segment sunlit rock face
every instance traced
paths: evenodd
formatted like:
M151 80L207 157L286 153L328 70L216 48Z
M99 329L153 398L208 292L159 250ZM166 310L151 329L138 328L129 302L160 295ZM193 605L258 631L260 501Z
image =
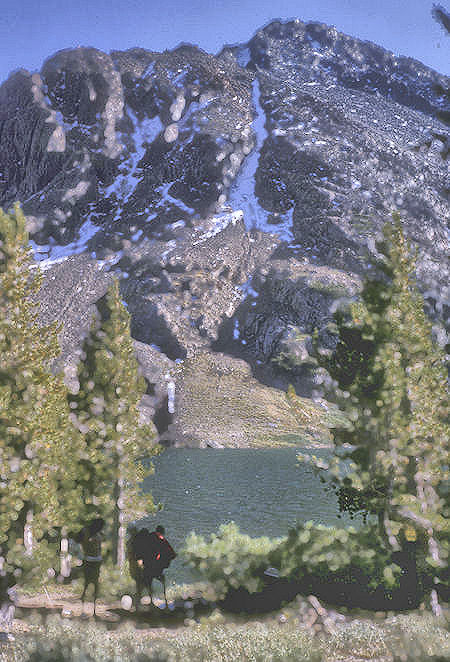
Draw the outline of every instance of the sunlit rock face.
M216 57L187 44L161 54L139 48L107 54L91 47L60 51L46 61L40 73L16 72L0 88L0 204L5 208L20 199L27 215L35 255L45 269L42 318L65 321L61 342L69 377L96 301L103 296L113 274L117 276L132 319L132 331L150 389L142 410L157 421L158 429L169 442L207 443L185 414L189 409L187 365L198 383L210 384L211 365L228 372L236 360L235 379L249 382L242 360L262 387L284 388L291 382L303 396L318 392L310 359L311 335L316 327L323 345L334 346L330 314L340 297L357 295L363 276L375 269L375 239L394 208L402 214L405 230L418 251L417 275L439 342L444 343L449 298L447 253L449 120L448 111L449 80L416 61L397 57L372 43L360 41L319 23L274 22L259 32L246 44L225 47ZM252 445L251 435L236 434L222 444ZM174 380L175 384L174 412L167 412L167 386ZM268 390L267 409L274 405ZM230 416L238 415L230 404Z

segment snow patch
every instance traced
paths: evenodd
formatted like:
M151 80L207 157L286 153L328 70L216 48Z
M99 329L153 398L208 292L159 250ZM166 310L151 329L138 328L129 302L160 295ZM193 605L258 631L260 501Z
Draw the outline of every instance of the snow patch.
M152 61L148 66L142 75L142 78L150 77L153 74L156 62L154 61Z
M255 290L254 289L251 284L253 279L251 276L246 282L237 288L244 296L243 297L244 299L251 295L252 298L256 298L259 297L259 293Z
M281 222L275 226L269 223L268 219L272 214L263 208L259 203L254 190L256 173L260 155L260 151L268 135L265 126L265 114L260 102L259 80L254 80L253 85L253 92L252 97L255 110L255 118L252 124L252 128L256 139L254 148L244 161L243 166L229 192L228 203L233 209L242 209L244 216L245 225L248 230L254 228L277 235L282 239L290 242L294 239L292 231L292 209L285 214L281 216Z
M236 289L242 294L242 300L245 300L250 297L254 300L249 304L253 307L255 307L257 303L256 300L259 296L259 292L258 292L251 286L252 280L251 276L245 283Z
M186 101L183 93L177 95L177 97L170 107L170 111L173 122L178 122L181 118L183 111L185 107Z
M133 124L133 128L132 137L134 145L134 151L130 151L128 159L121 166L121 171L112 184L104 189L105 198L108 199L113 193L124 205L134 191L140 178L140 173L136 172L138 164L144 156L146 151L147 145L152 143L164 128L159 116L151 119L147 117L140 121L132 110L128 108L127 113Z
M90 181L81 180L75 187L67 190L62 198L62 202L68 201L72 206L75 202L86 194L90 186Z
M177 244L176 240L171 240L167 242L167 250L166 250L161 254L161 258L164 260L176 249L177 245Z
M164 138L167 143L170 143L175 141L178 137L179 130L178 129L178 125L175 123L171 123L173 124L168 125L165 130L164 133Z
M202 234L197 241L193 241L193 245L197 245L218 234L224 230L229 225L235 225L239 221L243 220L243 212L239 210L231 213L209 219L207 220L210 225L207 231Z
M84 251L89 240L100 230L100 226L94 225L89 218L80 228L78 239L64 246L56 244L50 237L51 244L43 245L38 245L31 239L30 244L34 252L34 259L38 262L41 269L45 270L51 267L53 264L61 262L72 255L78 254Z
M143 234L143 230L142 229L138 229L131 237L131 238L133 241L137 241L141 236Z
M174 180L165 184L155 188L155 191L161 195L161 200L157 203L156 208L163 207L168 203L176 206L187 213L190 214L194 213L194 209L188 206L181 200L174 198L169 194L169 190L174 183Z
M117 264L123 256L123 252L122 250L118 251L118 252L103 260L98 260L97 263L99 269L103 269L106 265L108 268Z
M66 141L64 129L60 126L56 126L52 134L50 135L47 146L47 152L64 152L66 148Z
M172 414L174 414L175 410L175 385L174 381L171 380L167 385L168 407L168 412Z

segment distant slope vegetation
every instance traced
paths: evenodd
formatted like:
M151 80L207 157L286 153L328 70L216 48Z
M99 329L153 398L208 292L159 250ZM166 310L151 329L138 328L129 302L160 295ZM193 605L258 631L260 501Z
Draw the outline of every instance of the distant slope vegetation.
M161 54L138 48L106 54L92 47L60 51L46 61L40 74L19 70L0 86L0 205L7 208L18 199L26 212L36 254L46 272L41 298L43 320L63 320L61 363L72 381L81 337L88 327L93 307L105 292L113 273L120 278L122 294L132 315L132 330L149 387L142 409L169 443L250 445L296 432L290 412L283 418L277 391L292 383L302 397L320 393L309 358L310 336L316 327L323 345L334 345L330 311L339 297L358 294L362 276L374 269L374 239L394 208L401 212L406 233L419 250L417 276L439 342L443 343L448 325L449 282L447 224L449 216L448 161L450 134L447 123L449 79L411 59L398 57L373 44L344 35L324 24L275 21L255 34L246 45L225 46L216 57L187 44ZM205 421L192 421L189 397L193 374L207 400L210 385L212 403L218 401L217 380L209 379L212 365L218 374L233 374L236 388L219 394L230 415L229 436L221 423L220 435L211 433L211 407L205 407ZM256 431L248 423L248 407L238 407L239 398L261 392L255 387L248 388L249 372L267 392L258 411ZM167 385L175 382L175 413L167 411ZM316 420L304 434L322 437ZM274 433L274 411L280 418L280 435ZM194 417L203 416L197 402Z

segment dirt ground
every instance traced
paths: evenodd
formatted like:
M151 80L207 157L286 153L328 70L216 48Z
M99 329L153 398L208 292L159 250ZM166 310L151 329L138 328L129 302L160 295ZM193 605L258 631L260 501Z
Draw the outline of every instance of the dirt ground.
M16 607L14 619L10 631L14 636L14 632L23 632L30 629L29 623L38 620L45 621L49 616L56 615L75 621L94 621L99 624L104 624L108 630L115 629L115 626L126 623L140 629L147 629L151 632L162 628L169 631L184 624L185 619L191 616L195 608L195 616L213 611L214 605L197 596L187 599L169 600L167 609L163 599L154 597L154 605L150 605L150 599L145 595L138 611L125 601L118 601L107 602L101 599L97 600L95 617L93 611L94 606L92 601L86 601L83 605L79 596L68 594L55 595L50 592L44 592L31 596L24 595L19 597Z

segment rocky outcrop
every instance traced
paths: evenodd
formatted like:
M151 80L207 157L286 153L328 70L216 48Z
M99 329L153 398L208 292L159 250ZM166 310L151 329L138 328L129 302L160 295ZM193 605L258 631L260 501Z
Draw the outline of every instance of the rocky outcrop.
M262 447L298 445L300 441L305 444L315 443L319 440L325 444L331 442L327 424L332 421L333 413L324 402L315 403L310 400L298 398L305 414L305 421L300 421L286 399L286 395L282 390L261 384L253 375L247 362L221 353L204 350L197 351L184 360L177 376L178 396L177 415L168 430L168 439L175 439L176 445L185 446L220 448L227 447Z
M335 342L330 312L342 296L357 296L362 276L376 268L375 239L393 209L399 209L406 232L418 250L417 275L438 340L443 344L448 323L449 277L447 250L449 130L445 120L448 79L413 60L397 57L374 44L359 41L322 24L274 21L245 44L225 47L216 57L187 44L161 54L139 48L107 54L91 47L61 51L47 60L40 73L16 72L0 88L0 204L5 207L20 199L27 215L35 254L45 270L41 318L63 320L61 362L71 380L82 335L87 329L97 300L102 297L112 276L117 276L130 313L137 354L150 388L141 408L145 416L153 418L164 441L200 445L249 445L266 442L275 419L284 421L279 439L296 428L289 412L282 416L283 391L290 382L303 397L319 393L309 354L313 329L328 348ZM234 406L240 392L256 407L265 404L255 427L246 408ZM228 429L211 415L223 406L229 411ZM175 384L175 411L168 411L168 386ZM201 387L203 409L195 399L197 382ZM217 385L228 382L228 395Z

